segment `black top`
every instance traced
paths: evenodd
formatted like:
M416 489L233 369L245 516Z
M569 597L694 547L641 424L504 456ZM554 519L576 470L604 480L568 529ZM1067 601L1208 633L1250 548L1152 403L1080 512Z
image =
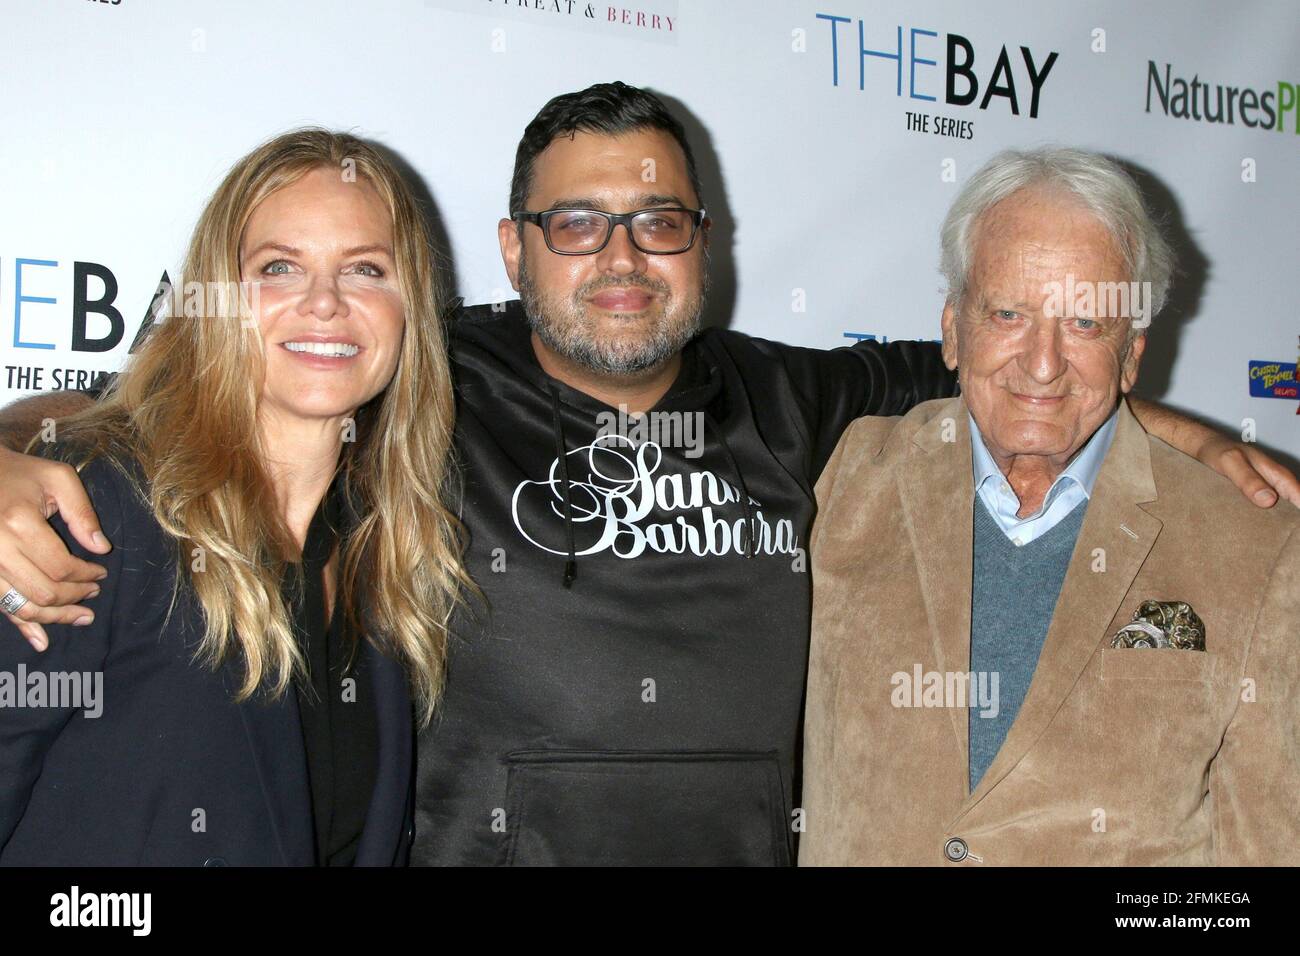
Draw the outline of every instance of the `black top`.
M308 680L295 682L311 789L317 863L326 866L351 866L354 862L376 778L378 730L370 679L357 643L350 639L342 611L343 600L336 597L332 615L326 623L323 583L323 571L340 538L342 514L340 485L336 481L321 503L309 527L301 566L291 565L286 576L285 598L291 609L295 630L304 650L308 669Z
M814 485L849 421L864 414L899 415L920 401L952 395L956 384L935 343L869 341L828 351L789 346L719 329L706 330L683 349L679 377L642 431L617 434L617 410L547 376L537 362L519 303L468 310L450 324L458 400L456 434L464 486L458 507L470 537L465 566L485 595L453 620L448 681L437 719L422 733L417 767L416 864L782 864L792 862L797 740L807 662L811 596L806 545L814 508Z

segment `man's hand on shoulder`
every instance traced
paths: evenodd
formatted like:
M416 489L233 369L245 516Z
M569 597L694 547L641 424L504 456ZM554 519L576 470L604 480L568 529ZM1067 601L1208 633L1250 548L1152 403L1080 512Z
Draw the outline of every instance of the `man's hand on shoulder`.
M8 617L38 651L49 645L42 623L85 624L94 619L91 610L76 603L98 594L98 582L108 573L99 565L73 557L47 519L58 512L79 544L98 555L111 550L76 471L69 465L13 451L12 445L22 446L42 429L45 419L56 419L84 408L91 400L81 393L51 393L21 400L0 410L0 434L6 447L0 449L0 596L13 591L26 602Z
M1236 485L1243 495L1260 507L1270 508L1283 498L1300 508L1300 482L1292 472L1253 444L1238 441L1200 422L1155 403L1131 397L1128 404L1145 430L1228 478Z
M1233 481L1245 496L1261 507L1271 507L1281 498L1300 508L1300 482L1291 471L1254 445L1237 441L1214 431L1201 445L1195 456L1199 461Z

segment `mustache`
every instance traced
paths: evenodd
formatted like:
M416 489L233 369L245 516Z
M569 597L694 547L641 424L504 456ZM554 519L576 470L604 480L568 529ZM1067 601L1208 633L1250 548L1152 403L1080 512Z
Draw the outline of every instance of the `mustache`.
M667 283L641 274L632 274L624 277L600 276L585 283L575 292L575 298L580 300L588 298L608 289L619 288L617 289L635 288L667 298L671 296L671 290Z

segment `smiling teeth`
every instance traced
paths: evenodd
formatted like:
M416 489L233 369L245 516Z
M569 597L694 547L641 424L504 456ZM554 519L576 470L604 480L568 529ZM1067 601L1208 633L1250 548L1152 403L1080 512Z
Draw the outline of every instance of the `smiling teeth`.
M350 357L356 355L359 351L359 346L343 343L297 342L288 342L284 344L287 349L294 352L304 352L318 355L334 357Z

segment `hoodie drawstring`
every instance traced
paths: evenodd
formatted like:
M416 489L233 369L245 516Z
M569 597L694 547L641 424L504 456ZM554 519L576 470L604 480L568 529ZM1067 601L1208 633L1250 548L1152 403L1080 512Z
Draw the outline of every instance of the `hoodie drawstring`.
M746 525L746 533L745 558L753 558L755 551L755 517L747 487L736 459L721 429L706 408L703 412L703 419L707 427L711 428L717 437L732 472L735 476L740 490Z
M560 481L563 488L564 515L568 552L568 558L564 567L563 585L569 589L576 578L576 560L575 533L573 521L571 494L567 461L567 455L561 417L560 400L557 391L553 386L550 391L552 405L553 427Z

